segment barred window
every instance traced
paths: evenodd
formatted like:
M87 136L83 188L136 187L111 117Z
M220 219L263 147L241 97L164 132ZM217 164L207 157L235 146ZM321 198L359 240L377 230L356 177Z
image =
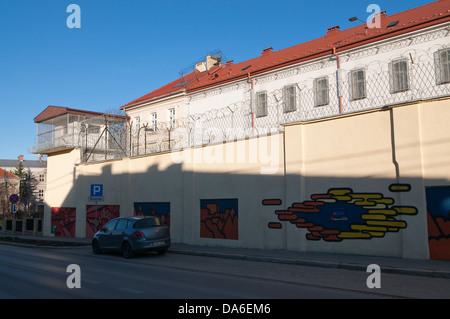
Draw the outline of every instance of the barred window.
M363 69L355 69L350 72L350 82L349 80L350 85L351 99L354 100L363 99L367 97L366 94L366 79L365 70Z
M158 130L157 129L157 113L155 112L151 114L151 118L152 120L151 125L151 129L154 131Z
M329 103L329 84L328 77L324 77L320 78L316 78L314 81L315 102L316 107L317 106L321 106L328 105Z
M256 94L256 116L259 117L267 116L268 112L267 111L267 93L265 92L259 92L257 93Z
M171 128L173 128L175 125L175 109L173 108L171 109L169 109L169 120Z
M443 84L450 83L450 49L443 49L436 52L436 68L437 84Z
M409 83L408 64L407 59L402 59L404 60L399 60L391 62L390 66L391 80L392 93L402 92L409 90Z
M290 86L285 86L283 89L283 98L284 108L284 112L288 112L295 111L296 109L296 86L294 85L288 85Z

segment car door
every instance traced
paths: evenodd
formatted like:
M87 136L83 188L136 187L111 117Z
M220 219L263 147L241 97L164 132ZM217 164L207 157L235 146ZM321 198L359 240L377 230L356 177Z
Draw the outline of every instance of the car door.
M112 235L114 230L115 230L118 220L119 219L115 219L109 222L104 226L102 228L98 233L97 235L99 242L101 248L108 249L112 248Z
M121 249L122 242L124 237L126 236L126 232L125 232L128 226L129 221L125 217L121 219L120 218L115 228L112 232L111 237L111 246L115 249Z

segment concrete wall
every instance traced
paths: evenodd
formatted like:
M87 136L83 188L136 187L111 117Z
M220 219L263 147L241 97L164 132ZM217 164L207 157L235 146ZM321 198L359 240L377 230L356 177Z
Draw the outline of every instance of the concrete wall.
M450 186L450 129L446 119L450 118L449 99L440 99L323 120L292 124L285 127L285 132L227 143L221 143L177 151L91 164L79 164L79 150L48 156L48 188L45 200L47 205L44 226L44 235L50 235L50 207L76 207L75 236L86 237L86 208L91 184L104 184L104 205L120 205L120 216L134 215L134 203L170 202L170 224L173 241L181 243L306 251L319 251L429 259L427 212L425 186ZM224 227L222 233L213 231L211 227L220 227L214 216L228 216L229 210L217 215L214 209L227 200L236 203L237 223L230 229ZM205 206L210 200L217 200L218 206Z

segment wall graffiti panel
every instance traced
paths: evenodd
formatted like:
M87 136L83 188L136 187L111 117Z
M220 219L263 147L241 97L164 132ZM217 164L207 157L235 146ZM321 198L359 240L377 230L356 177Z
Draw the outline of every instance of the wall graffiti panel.
M76 212L76 208L60 207L52 207L51 210L51 224L55 229L55 237L75 237L75 230Z
M430 259L443 260L450 260L450 187L432 187L426 188L427 208L428 235L430 254Z
M120 217L120 205L86 205L86 238L93 238L94 234L100 229L108 222L113 219Z
M348 239L370 239L384 236L387 232L396 232L407 227L407 223L401 220L397 220L395 216L404 215L414 215L418 212L416 208L411 206L396 206L393 198L385 196L381 193L356 193L350 188L333 188L322 194L313 194L310 200L294 203L287 210L276 210L275 212L280 222L271 222L267 224L270 229L279 229L283 226L281 222L289 222L299 228L306 228L310 232L305 236L309 240L322 240L330 242L338 242ZM391 192L409 192L411 188L409 184L393 184L388 187ZM272 199L263 201L264 206L273 205L278 202Z
M200 200L200 238L215 238L237 240L238 238L238 199L215 199L211 200Z
M162 222L165 226L170 226L170 202L134 202L134 216L156 216L160 218Z

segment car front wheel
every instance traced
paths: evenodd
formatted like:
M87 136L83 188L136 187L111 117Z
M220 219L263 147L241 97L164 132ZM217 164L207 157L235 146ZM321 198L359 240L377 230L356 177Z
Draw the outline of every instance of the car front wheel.
M102 253L102 249L101 251L99 244L97 240L94 240L92 243L92 249L94 254L100 254Z
M122 256L127 259L129 259L134 257L134 253L131 246L128 242L124 242L122 246Z

